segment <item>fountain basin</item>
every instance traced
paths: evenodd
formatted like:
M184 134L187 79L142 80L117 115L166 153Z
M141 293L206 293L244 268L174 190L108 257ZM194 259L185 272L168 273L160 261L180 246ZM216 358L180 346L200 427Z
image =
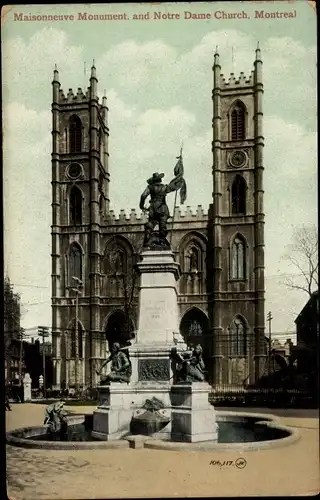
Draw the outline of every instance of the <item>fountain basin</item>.
M150 436L136 436L129 434L118 440L104 441L96 439L91 435L92 427L92 415L75 415L67 417L68 425L68 435L61 441L57 432L54 436L48 432L48 426L44 425L17 429L6 434L6 440L8 444L28 448L69 450L74 449L98 449L140 447L156 449L176 450L201 450L205 451L216 450L227 451L259 449L289 445L299 439L299 434L297 430L280 424L278 417L271 415L220 411L216 411L216 419L218 426L218 442L208 441L194 443L174 442L169 439L162 439L157 432ZM139 442L139 446L132 446L135 442Z

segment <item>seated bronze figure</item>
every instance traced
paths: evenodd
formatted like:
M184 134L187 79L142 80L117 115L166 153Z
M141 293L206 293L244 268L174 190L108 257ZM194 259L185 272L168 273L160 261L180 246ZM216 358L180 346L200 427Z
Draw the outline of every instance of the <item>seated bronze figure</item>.
M205 365L202 356L202 347L198 344L193 350L192 352L188 351L182 354L178 353L176 348L173 348L171 352L171 356L176 363L176 383L183 382L201 382L205 380L205 372L206 374Z
M111 370L109 374L101 379L100 385L108 384L112 381L117 382L124 382L129 383L131 378L132 370L131 363L128 356L120 347L120 343L113 343L111 350L111 355L104 361L100 367L101 368L95 372L100 375L103 368L105 366L111 361Z

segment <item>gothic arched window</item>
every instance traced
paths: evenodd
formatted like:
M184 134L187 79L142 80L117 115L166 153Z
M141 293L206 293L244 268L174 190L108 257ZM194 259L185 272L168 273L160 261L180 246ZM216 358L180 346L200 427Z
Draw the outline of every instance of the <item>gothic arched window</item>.
M128 313L127 317L123 311L117 310L111 314L108 320L106 328L106 335L110 350L113 343L117 342L124 345L126 341L134 338L134 324L132 319Z
M83 355L83 348L82 344L83 336L82 327L80 323L78 323L77 333L76 330L76 323L74 320L72 324L70 339L71 340L70 351L70 357L72 358L76 358L77 356L80 360L81 359Z
M186 343L196 344L200 342L201 343L203 339L199 339L198 337L203 337L207 333L209 326L208 319L204 312L195 307L186 312L181 321L180 326L180 332L184 339Z
M231 114L231 140L244 140L245 138L245 111L244 106L243 104L239 102L234 108Z
M245 278L245 243L241 236L237 236L233 241L231 249L231 279L244 280Z
M75 243L71 245L69 260L70 258L70 267L69 265L70 273L70 282L72 283L72 276L82 279L82 252L80 246Z
M231 190L232 214L246 214L246 183L243 177L238 174L233 181Z
M81 225L82 223L82 194L81 190L77 187L73 186L70 192L70 225Z
M82 150L82 123L79 117L75 115L74 115L70 118L69 123L69 152L72 153L81 152Z
M244 322L240 317L236 317L233 321L230 328L230 356L246 356L246 326Z

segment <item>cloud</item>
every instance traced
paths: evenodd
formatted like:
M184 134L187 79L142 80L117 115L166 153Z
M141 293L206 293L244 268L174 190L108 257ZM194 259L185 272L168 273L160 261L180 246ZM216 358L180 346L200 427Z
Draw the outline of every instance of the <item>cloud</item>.
M227 77L232 70L236 75L243 71L247 76L252 72L255 57L256 41L255 37L236 30L222 30L209 32L189 51L180 53L160 40L141 43L131 40L114 46L98 59L98 69L101 76L107 75L108 81L118 88L123 96L129 96L135 101L137 108L162 107L172 106L181 99L185 106L194 111L201 112L209 124L211 119L211 109L208 103L211 99L213 50L218 44L222 73ZM296 119L298 115L303 116L304 125L315 128L316 82L316 47L305 46L301 41L288 37L270 37L262 48L264 88L265 86L264 106L270 115L277 114L280 107L283 116L289 120ZM289 102L289 106L283 106L284 101Z
M165 182L170 181L182 141L184 145L185 174L188 185L188 204L194 207L200 203L207 207L211 200L212 188L211 122L212 118L212 51L218 44L223 73L244 71L247 76L253 68L255 40L252 36L233 30L209 32L189 50L182 52L160 39L139 43L133 39L113 46L99 56L96 63L100 89L106 87L109 107L110 145L111 203L116 212L123 208L137 207L146 179L155 171L165 172ZM38 31L26 43L20 38L8 40L3 47L4 85L4 162L5 200L5 255L15 282L21 275L29 284L50 283L51 165L51 79L54 63L58 65L63 89L83 87L83 47L73 45L67 34L57 29L46 28ZM315 49L289 37L272 37L262 47L265 92L264 99L265 170L264 177L266 224L266 275L273 275L285 269L281 256L295 226L315 218L316 185L315 106ZM267 307L279 309L278 329L291 322L286 311L300 300L282 292L280 305L277 281L267 282ZM34 292L22 290L26 301L34 302ZM29 318L35 318L34 308L30 308ZM231 47L236 47L232 63ZM50 302L46 307L50 316Z
M119 86L128 90L137 90L150 82L150 75L159 75L159 69L167 66L168 62L172 61L176 56L176 51L161 40L156 40L150 41L140 44L133 40L128 40L110 48L98 61L98 66L103 74L116 79Z
M153 172L158 171L164 172L166 182L170 181L173 176L173 169L176 161L176 157L179 152L182 140L187 144L193 140L196 117L178 105L165 110L155 109L150 109L139 114L131 115L124 126L122 120L115 120L113 124L113 138L110 142L111 205L117 211L126 206L134 207L138 205L138 198L144 188L146 180ZM126 181L130 175L130 188Z
M76 88L83 85L83 48L72 46L69 37L64 31L53 28L44 28L35 32L30 38L28 42L23 41L20 37L8 39L3 44L3 54L2 58L3 70L3 94L6 101L15 101L19 95L20 102L35 109L46 109L50 106L52 93L51 86L54 67L56 63L61 73L68 75L69 86Z
M7 105L4 114L4 141L3 146L4 170L4 255L10 276L19 277L30 283L37 283L40 275L46 283L50 277L50 270L48 259L50 252L51 197L51 138L50 127L51 113L47 111L36 112L19 103L14 102Z
M266 255L271 269L276 266L283 253L285 247L292 235L294 227L308 221L315 222L316 214L317 186L317 163L316 150L317 144L316 133L306 131L299 123L288 123L282 118L272 116L265 119L264 133L265 137L264 180L266 224L268 229L266 233Z

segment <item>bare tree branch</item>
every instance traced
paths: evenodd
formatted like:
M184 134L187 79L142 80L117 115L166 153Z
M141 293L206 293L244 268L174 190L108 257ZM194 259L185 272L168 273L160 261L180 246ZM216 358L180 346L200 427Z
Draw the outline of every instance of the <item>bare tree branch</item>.
M306 293L310 296L318 287L318 238L317 231L315 226L305 227L307 226L296 228L292 238L292 243L288 246L289 252L282 257L289 261L299 272L299 274L302 278L303 283L299 282L298 277L294 279L286 279L284 282L289 289L294 289L302 291Z
M120 285L122 298L121 297L122 304L122 308L125 318L125 323L124 327L126 331L124 333L126 337L131 338L132 334L132 314L134 306L135 293L137 289L137 284L138 276L133 263L134 256L129 256L126 251L118 242L116 236L114 236L108 243L108 247L110 247L108 258L109 275L113 277L118 283ZM127 260L123 261L119 256L122 252L122 258L126 254Z

